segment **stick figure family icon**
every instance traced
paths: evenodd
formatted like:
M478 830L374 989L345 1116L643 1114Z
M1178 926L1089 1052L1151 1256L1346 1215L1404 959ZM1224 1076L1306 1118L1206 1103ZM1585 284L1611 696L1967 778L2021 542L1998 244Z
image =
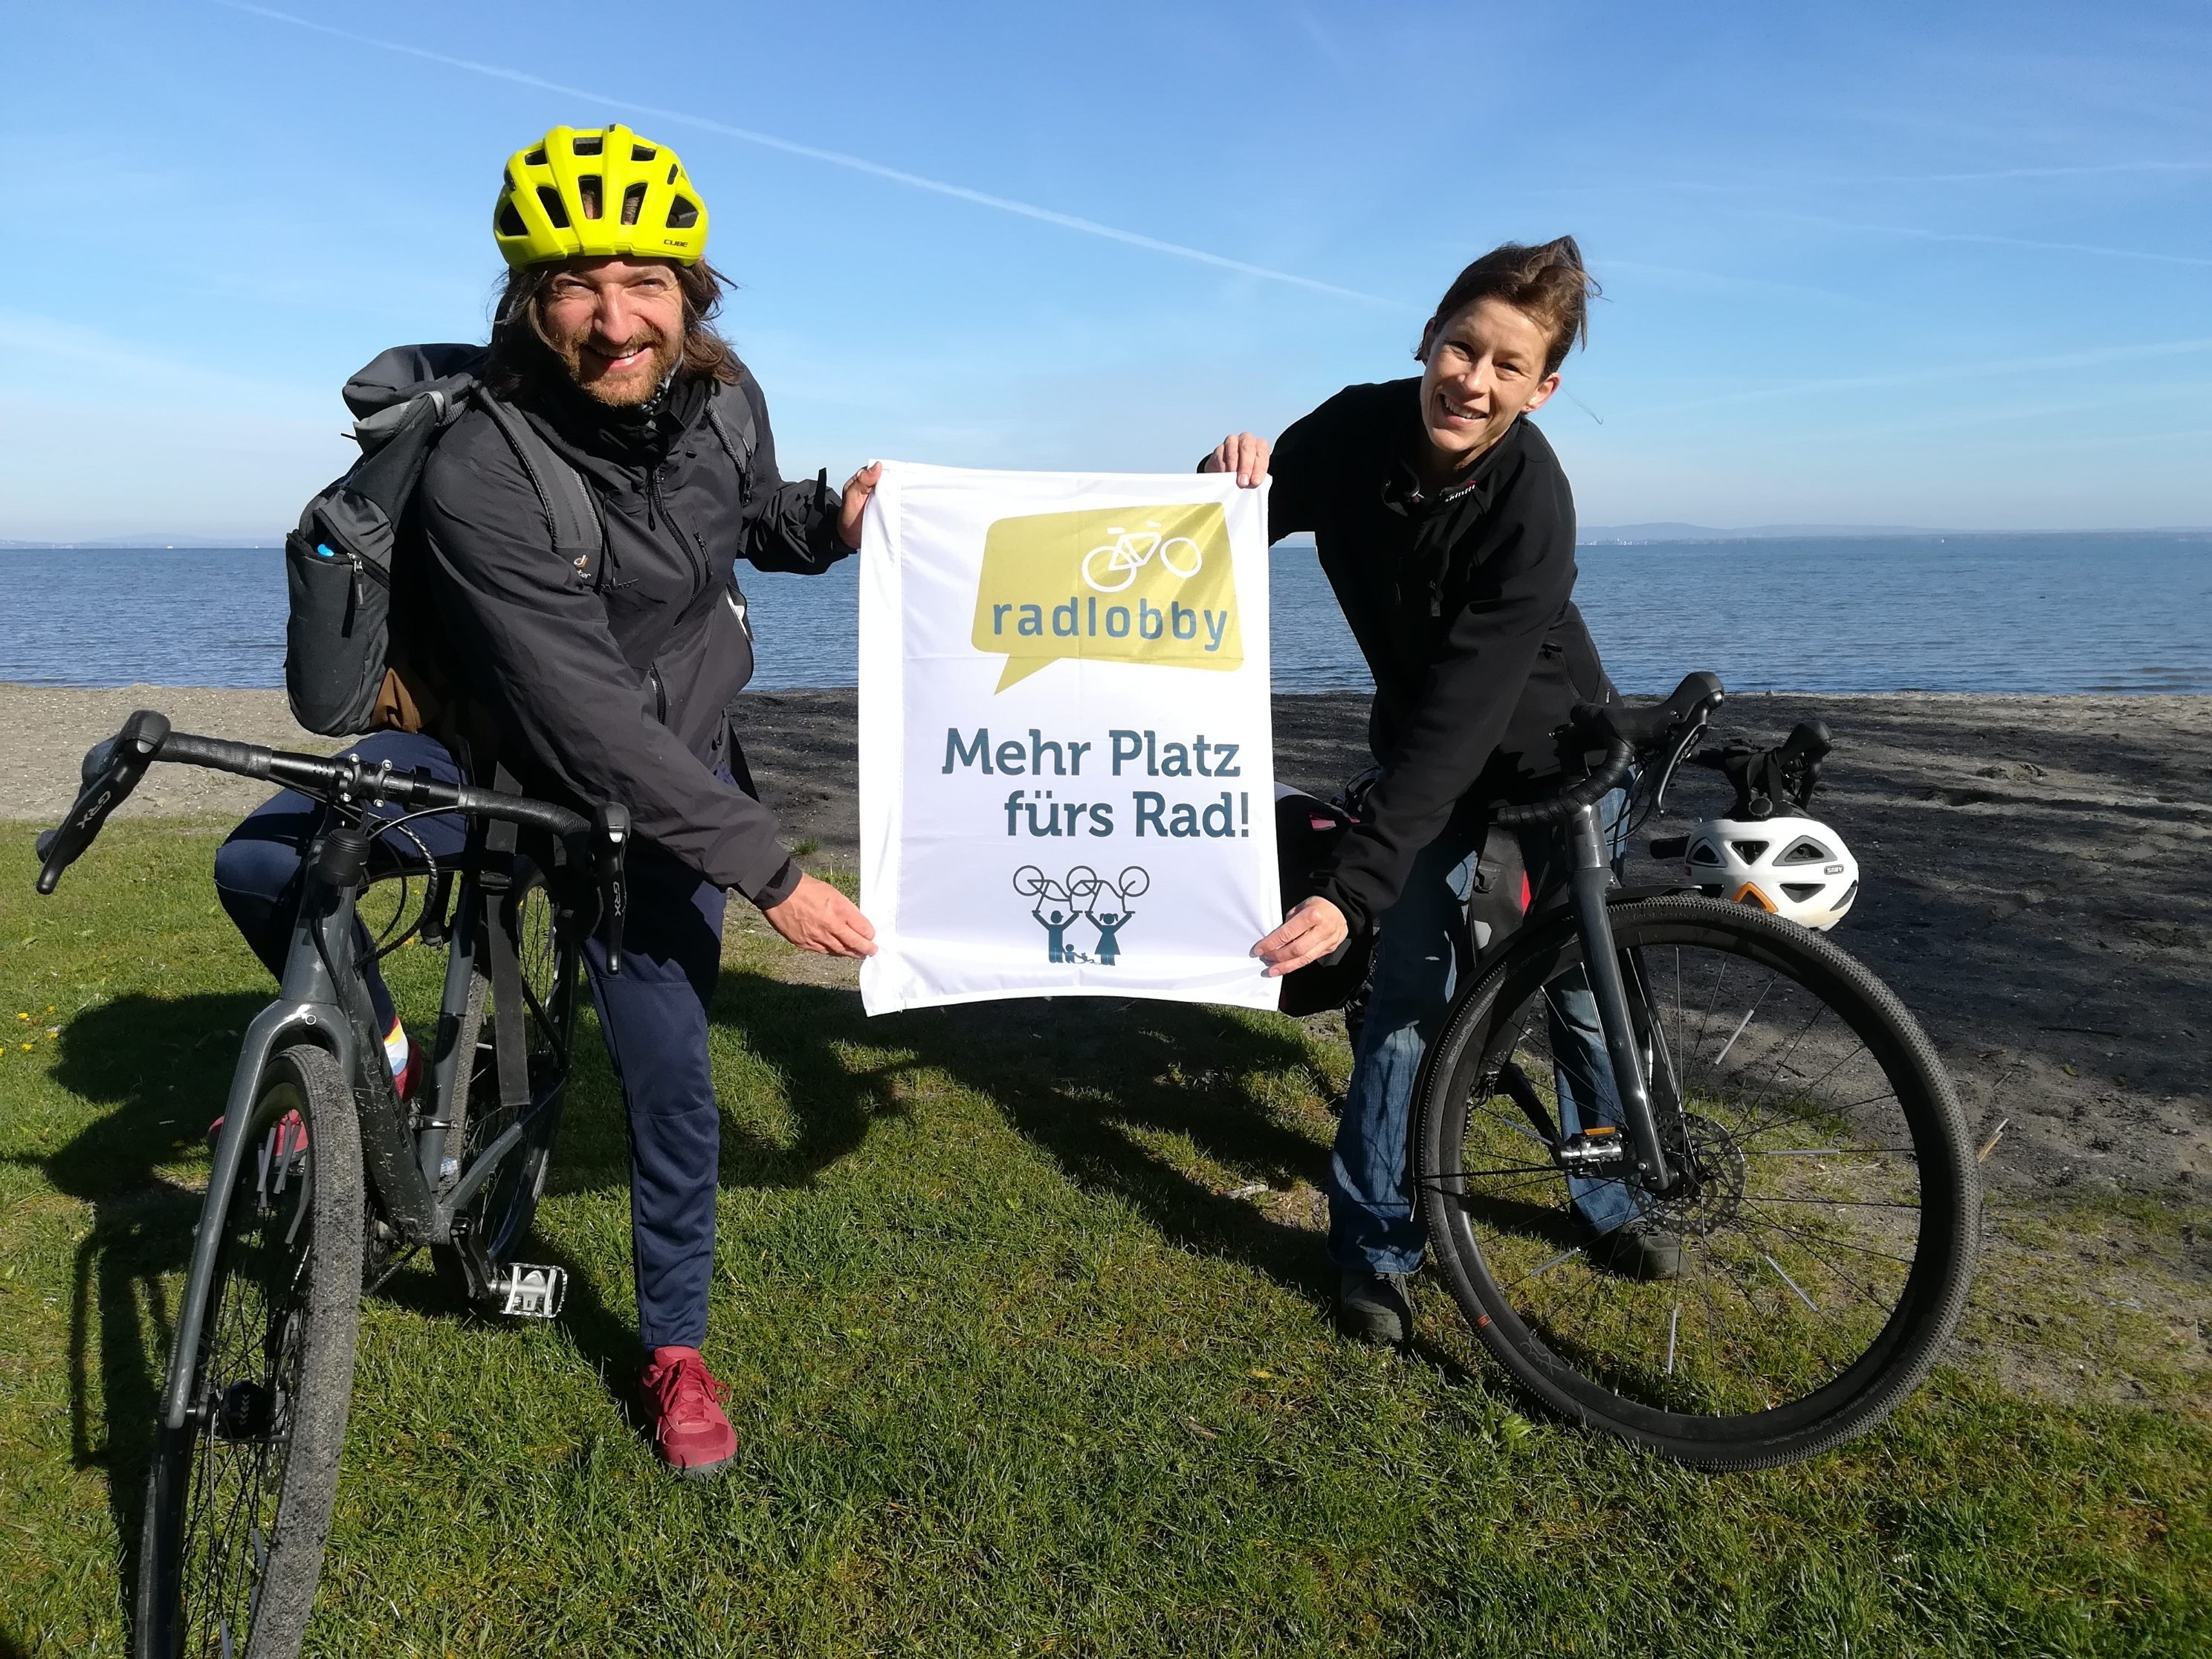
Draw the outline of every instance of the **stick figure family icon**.
M1024 865L1015 872L1012 882L1018 895L1034 901L1031 915L1047 932L1048 961L1056 963L1094 963L1112 967L1121 956L1120 932L1133 915L1130 902L1149 890L1150 877L1145 868L1131 866L1112 878L1103 877L1087 866L1077 865L1062 878L1054 880L1034 865ZM1087 921L1097 934L1091 951L1082 950L1068 940L1068 931L1079 921Z

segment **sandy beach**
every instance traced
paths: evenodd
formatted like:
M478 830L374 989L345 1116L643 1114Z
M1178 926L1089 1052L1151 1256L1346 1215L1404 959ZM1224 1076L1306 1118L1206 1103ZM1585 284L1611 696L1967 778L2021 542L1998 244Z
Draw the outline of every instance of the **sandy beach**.
M1848 839L1866 869L1862 899L1838 936L1888 981L1936 1037L1983 1139L2009 1123L1986 1169L1999 1188L2131 1192L2200 1203L2212 1192L2212 696L2108 697L1902 694L1849 696L1748 696L1729 702L1717 730L1771 741L1807 714L1823 714L1838 741L1817 810ZM160 708L181 728L325 752L337 746L292 724L279 691L145 687L83 691L0 684L0 817L52 822L72 798L78 757L135 707ZM745 745L756 774L794 838L817 842L816 859L850 868L857 847L854 693L841 690L757 695L744 699ZM1364 763L1364 696L1341 694L1276 700L1278 776L1324 791ZM261 796L258 787L201 770L158 767L125 810L131 814L209 817L240 814ZM1714 774L1688 771L1676 810L1718 811L1726 795Z

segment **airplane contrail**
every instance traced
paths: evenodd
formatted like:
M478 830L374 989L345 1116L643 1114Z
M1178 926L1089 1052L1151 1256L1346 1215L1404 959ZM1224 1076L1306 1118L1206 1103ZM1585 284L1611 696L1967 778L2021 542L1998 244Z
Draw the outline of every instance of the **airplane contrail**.
M530 74L359 33L243 0L212 0L224 8L350 42L532 88L615 106L933 193L1134 247L1324 295L1400 310L1410 309L1401 301L1110 226L1092 220L914 173L858 156L685 112L563 84Z

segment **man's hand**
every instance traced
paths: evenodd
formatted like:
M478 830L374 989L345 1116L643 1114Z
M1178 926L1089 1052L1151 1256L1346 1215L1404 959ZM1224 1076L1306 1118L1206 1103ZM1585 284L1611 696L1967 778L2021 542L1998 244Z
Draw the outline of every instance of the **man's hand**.
M1281 926L1258 942L1250 952L1267 964L1265 977L1280 977L1328 955L1346 940L1349 927L1342 912L1331 902L1317 896L1305 899L1292 909Z
M878 461L856 471L843 487L839 526L839 535L847 547L857 550L861 545L863 511L880 477L881 465Z
M1235 472L1240 487L1255 488L1267 477L1271 451L1267 441L1248 432L1226 437L1199 466L1201 472Z
M795 945L812 952L861 958L876 953L873 927L861 911L836 888L811 875L802 875L797 887L782 901L762 912L774 929Z

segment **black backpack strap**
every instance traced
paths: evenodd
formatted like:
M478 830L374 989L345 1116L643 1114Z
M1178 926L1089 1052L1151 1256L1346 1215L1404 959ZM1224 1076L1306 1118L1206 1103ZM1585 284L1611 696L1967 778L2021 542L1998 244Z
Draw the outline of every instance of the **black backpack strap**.
M723 410L725 384L718 380L711 385L706 407L707 416L719 441L738 468L749 489L751 475L751 458L757 441L757 427L750 398L740 390L732 400L735 409L726 421Z
M477 399L505 435L532 485L546 516L556 556L588 581L596 578L606 534L597 504L583 477L550 447L519 410L480 387Z

